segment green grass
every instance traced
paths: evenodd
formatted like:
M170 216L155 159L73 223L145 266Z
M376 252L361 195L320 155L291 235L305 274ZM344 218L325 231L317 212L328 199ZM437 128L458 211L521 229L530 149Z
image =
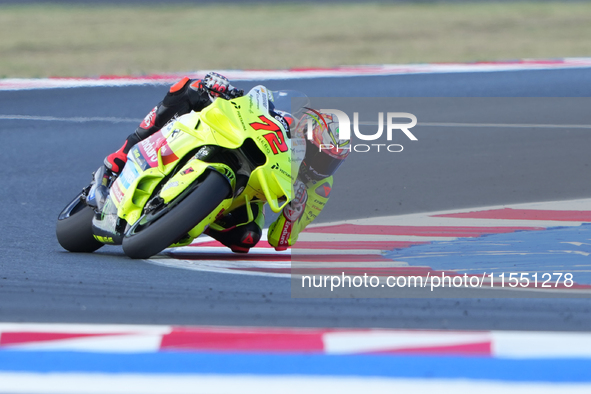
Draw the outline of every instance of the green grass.
M591 56L591 3L507 3L499 3L396 5L372 4L314 5L194 6L144 7L0 6L0 77L90 76L109 74L137 74L188 71L202 69L323 67L328 66L368 64L473 61L580 56Z

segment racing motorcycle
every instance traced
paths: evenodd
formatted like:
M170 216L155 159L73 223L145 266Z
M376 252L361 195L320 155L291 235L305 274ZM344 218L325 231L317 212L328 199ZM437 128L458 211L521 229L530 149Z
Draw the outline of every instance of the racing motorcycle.
M94 173L94 180L59 214L56 230L57 238L62 247L71 252L93 252L106 244L122 245L124 253L131 258L140 259L152 256L167 248L188 245L208 227L220 231L224 229L215 224L216 219L242 205L246 205L249 222L254 219L250 202L259 201L267 202L273 212L280 212L291 200L294 177L305 152L305 140L292 137L288 125L282 117L273 115L276 109L291 112L291 98L304 96L298 92L282 91L272 92L260 84L240 98L219 97L201 112L192 112L173 119L159 131L136 145L129 151L127 163L118 177L102 167Z

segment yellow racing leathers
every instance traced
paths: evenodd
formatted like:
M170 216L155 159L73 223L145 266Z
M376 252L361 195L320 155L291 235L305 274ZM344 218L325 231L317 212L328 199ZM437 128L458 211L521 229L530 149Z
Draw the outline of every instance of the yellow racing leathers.
M329 198L333 183L333 176L328 177L317 181L310 180L306 183L298 179L294 185L294 198L283 210L275 222L270 225L268 232L268 240L269 244L279 251L285 250L289 247L295 244L301 231L307 227L320 213L324 208Z

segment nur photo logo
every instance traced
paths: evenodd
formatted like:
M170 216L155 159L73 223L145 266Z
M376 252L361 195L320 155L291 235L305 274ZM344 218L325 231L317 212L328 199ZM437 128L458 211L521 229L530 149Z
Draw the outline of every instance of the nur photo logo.
M384 128L384 122L386 125L385 140L389 142L393 139L394 131L400 131L412 141L418 141L415 135L409 130L417 125L417 117L411 113L401 112L387 112L385 117L383 112L378 112L378 130L372 134L363 134L359 128L359 112L353 112L353 132L356 138L363 141L374 141L374 143L366 143L354 144L350 143L351 137L351 122L349 116L343 111L335 109L320 109L319 111L307 108L308 112L306 136L308 140L314 140L314 123L323 124L329 131L332 141L321 141L325 143L318 144L319 150L339 151L346 150L364 153L372 151L396 153L402 152L404 148L401 144L383 143L377 143L381 139L383 142ZM406 120L406 122L400 122L400 120Z

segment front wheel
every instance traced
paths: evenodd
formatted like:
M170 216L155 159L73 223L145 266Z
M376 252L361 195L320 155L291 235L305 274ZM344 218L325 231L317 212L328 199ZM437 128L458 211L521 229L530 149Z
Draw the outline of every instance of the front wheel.
M231 188L226 178L216 171L211 171L199 186L175 205L174 202L164 209L168 211L152 214L145 214L130 228L122 242L124 253L129 257L135 259L144 259L154 255L180 240L193 228L208 216L231 192Z
M104 245L98 241L93 237L92 222L94 215L94 210L85 204L82 200L82 192L62 211L58 218L56 226L56 234L58 241L63 248L71 252L90 253L95 251Z

